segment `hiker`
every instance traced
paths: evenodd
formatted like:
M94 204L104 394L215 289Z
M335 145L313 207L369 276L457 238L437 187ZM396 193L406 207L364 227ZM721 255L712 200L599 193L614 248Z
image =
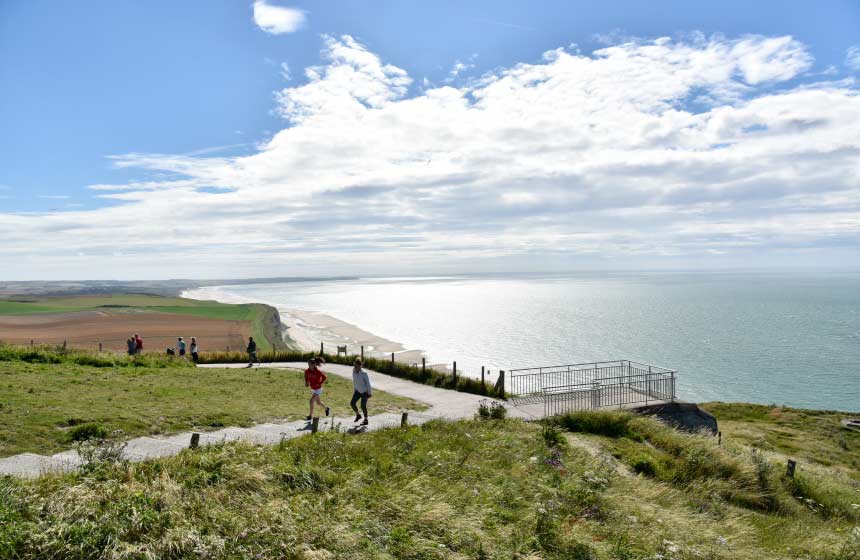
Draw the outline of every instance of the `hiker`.
M199 362L199 349L198 344L196 340L196 337L192 337L190 345L190 352L192 359L195 364Z
M351 407L356 414L354 422L357 422L362 418L356 405L359 400L364 417L364 421L360 424L365 426L369 424L367 406L367 402L372 394L371 386L368 374L362 368L362 361L359 357L355 359L352 375L354 387L354 392L350 404Z
M129 337L126 342L127 342L127 353L130 355L134 355L136 352L136 342L134 338L133 337Z
M247 352L249 356L249 361L248 368L253 367L254 360L260 363L258 359L256 354L257 348L256 342L254 341L253 337L249 337L249 340L247 348Z
M134 335L135 345L135 354L141 354L143 350L143 343L142 339L139 334L135 333Z
M313 391L309 402L310 412L306 419L308 422L313 418L314 410L314 404L316 403L325 408L325 415L329 416L331 408L324 404L321 398L323 384L328 377L321 371L320 366L323 362L320 358L313 358L308 361L308 368L305 372L305 384Z
M179 356L184 359L185 359L186 351L186 344L182 337L178 337L177 341L177 345Z

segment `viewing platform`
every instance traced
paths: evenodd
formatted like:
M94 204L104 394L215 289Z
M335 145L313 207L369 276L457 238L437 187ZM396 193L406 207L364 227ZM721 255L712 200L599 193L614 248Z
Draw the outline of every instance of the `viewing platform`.
M570 412L611 408L634 408L676 402L676 371L670 369L628 360L609 361L514 369L509 371L509 384L510 404L535 416L549 417Z

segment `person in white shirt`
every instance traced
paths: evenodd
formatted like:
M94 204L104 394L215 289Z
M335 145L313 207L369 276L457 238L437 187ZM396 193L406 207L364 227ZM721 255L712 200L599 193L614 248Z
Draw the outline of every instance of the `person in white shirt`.
M372 390L368 374L362 368L362 360L356 357L352 374L354 386L354 392L350 404L351 408L355 411L356 415L354 421L358 422L362 416L356 406L359 400L364 417L362 425L369 425L367 406L367 402L372 394Z

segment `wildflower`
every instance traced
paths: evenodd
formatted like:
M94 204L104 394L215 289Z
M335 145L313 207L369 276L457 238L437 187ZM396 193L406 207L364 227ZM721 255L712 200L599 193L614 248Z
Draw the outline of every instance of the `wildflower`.
M722 536L718 536L716 540L716 543L721 546L727 546L728 544L728 539Z
M530 460L531 463L536 463L538 460L539 459L535 456L531 456L529 460Z
M627 518L627 519L630 523L634 523L634 524L638 522L638 518L636 516L632 515L628 515Z

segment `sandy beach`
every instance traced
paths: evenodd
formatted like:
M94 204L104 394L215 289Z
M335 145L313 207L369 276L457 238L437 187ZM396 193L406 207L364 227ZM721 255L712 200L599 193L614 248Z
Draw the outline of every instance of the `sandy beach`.
M282 323L286 328L287 335L304 351L319 351L321 341L327 353L336 353L338 345L347 345L347 354L360 354L363 345L365 355L377 357L395 355L395 360L402 363L419 364L425 353L419 349L407 349L401 344L374 334L354 325L327 314L303 309L282 307L270 302L247 298L223 291L216 287L206 287L183 292L180 297L202 300L213 300L225 303L263 303L278 309ZM443 370L444 365L432 365Z

